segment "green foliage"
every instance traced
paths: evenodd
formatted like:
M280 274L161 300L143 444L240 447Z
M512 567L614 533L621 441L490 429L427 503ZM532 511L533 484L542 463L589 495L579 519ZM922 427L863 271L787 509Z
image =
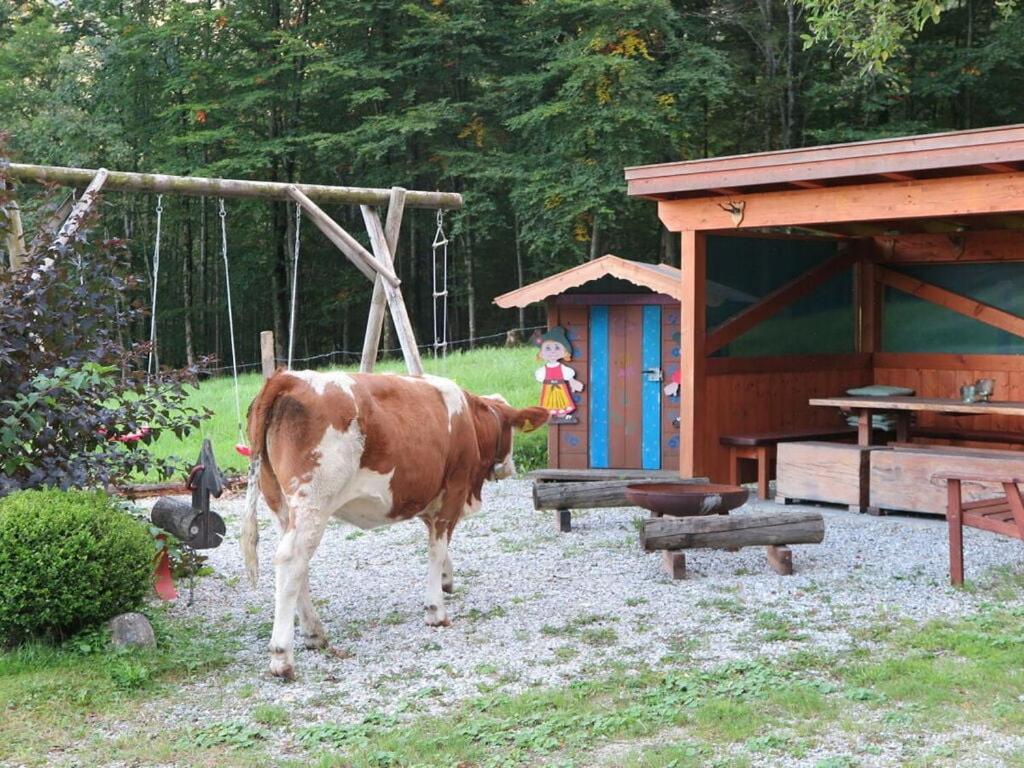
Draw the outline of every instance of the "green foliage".
M84 627L92 626L139 605L150 587L154 547L148 531L100 492L52 491L20 491L0 500L0 645L35 637L64 638ZM126 669L124 683L130 686L135 675Z

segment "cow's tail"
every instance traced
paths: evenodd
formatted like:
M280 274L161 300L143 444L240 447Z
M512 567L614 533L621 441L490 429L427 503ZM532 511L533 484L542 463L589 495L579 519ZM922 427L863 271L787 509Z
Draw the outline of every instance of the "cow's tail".
M267 460L266 453L266 434L273 405L278 395L287 384L286 378L277 373L266 382L250 406L248 417L248 434L251 450L251 457L244 515L242 521L240 541L246 570L250 582L254 587L258 582L258 551L259 533L257 516L259 498L261 494L260 478L263 461Z
M250 465L245 509L242 521L240 541L246 570L250 582L253 587L257 586L259 565L258 560L258 551L259 533L257 516L258 510L258 502L261 491L260 486L260 471L262 459L261 453L254 450Z

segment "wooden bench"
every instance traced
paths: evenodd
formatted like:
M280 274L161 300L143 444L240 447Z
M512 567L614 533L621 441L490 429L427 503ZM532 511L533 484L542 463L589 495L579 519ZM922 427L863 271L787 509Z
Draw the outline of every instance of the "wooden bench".
M841 439L856 436L856 427L841 426L829 428L817 427L794 428L768 432L734 434L721 436L720 443L729 448L730 454L729 464L730 470L729 484L738 485L741 480L740 461L749 460L756 462L759 499L769 499L769 483L772 476L772 468L776 459L776 446L781 442L824 440Z
M947 483L948 502L947 517L949 532L950 580L953 585L962 585L964 577L963 552L963 525L1009 537L1024 540L1024 505L1019 486L1024 481L1024 477L989 474L971 474L959 472L937 474L936 479L945 479ZM962 497L962 483L997 483L1003 487L1003 498L993 498L965 502Z
M919 438L945 440L957 442L975 442L1005 444L1011 445L1018 444L1024 444L1024 433L1007 431L962 429L946 426L912 426L910 430L911 438Z

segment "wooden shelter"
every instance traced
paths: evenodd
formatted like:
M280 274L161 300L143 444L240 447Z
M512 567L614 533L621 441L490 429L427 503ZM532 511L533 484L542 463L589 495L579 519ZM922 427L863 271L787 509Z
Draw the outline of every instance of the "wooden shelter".
M681 277L678 291L681 375L679 469L684 476L708 475L719 481L729 477L729 453L720 443L722 435L837 424L836 410L809 405L809 398L839 395L850 387L874 383L907 385L924 397L955 398L959 386L984 376L995 380L997 399L1024 399L1024 125L634 167L624 171L630 195L657 201L659 219L681 239ZM723 282L757 273L771 277L778 269L769 246L779 238L831 248L797 275L777 275L753 304L722 318L709 311L708 276ZM726 276L709 242L722 234L746 245L745 256L732 259ZM1011 416L971 416L970 428L1022 433L1022 419ZM923 414L921 425L958 425L957 417Z

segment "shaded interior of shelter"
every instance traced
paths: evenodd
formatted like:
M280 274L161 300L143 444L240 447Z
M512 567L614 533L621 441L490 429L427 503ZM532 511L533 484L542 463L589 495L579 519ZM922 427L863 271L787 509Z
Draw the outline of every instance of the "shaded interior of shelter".
M1024 315L1024 229L993 230L987 217L959 218L954 226L912 220L871 225L874 234L857 237L791 229L738 236L708 234L707 279L752 295L759 302L846 251L860 258L719 348L708 350L703 431L694 438L702 443L705 472L720 482L729 476L728 452L719 442L721 435L779 430L807 426L839 426L840 413L808 404L810 398L842 394L849 388L872 384L907 386L923 397L957 398L960 386L984 377L995 379L995 400L1024 400L1024 337L971 316L993 307L1012 319ZM919 425L1024 433L1022 419L1005 416L947 416L920 414ZM706 312L708 339L748 308L737 301L714 305L709 300ZM875 290L880 309L878 326L866 340L860 318L865 290ZM904 289L925 284L955 295L958 311L926 299ZM866 275L865 263L878 273L897 276L879 284ZM984 447L1021 448L987 442Z

